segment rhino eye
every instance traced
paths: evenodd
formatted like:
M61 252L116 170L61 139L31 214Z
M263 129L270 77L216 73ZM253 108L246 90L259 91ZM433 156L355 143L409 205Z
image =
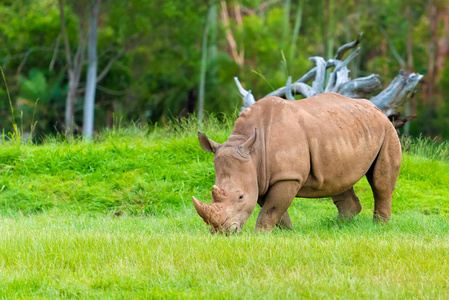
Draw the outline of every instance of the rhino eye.
M241 195L240 194L239 199L243 199L243 196L245 195Z

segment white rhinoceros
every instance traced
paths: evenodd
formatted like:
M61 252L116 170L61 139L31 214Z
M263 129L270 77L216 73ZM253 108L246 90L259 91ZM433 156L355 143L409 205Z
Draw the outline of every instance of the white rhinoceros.
M211 225L211 232L239 232L253 211L257 203L262 207L257 220L256 230L270 231L277 225L291 228L291 222L287 210L295 197L312 198L331 197L338 209L340 217L350 219L361 211L361 206L352 186L366 175L374 196L374 219L387 223L390 219L392 195L401 165L401 147L396 130L386 116L368 100L356 100L334 93L324 93L313 97L298 101L288 101L275 97L268 97L260 100L245 110L237 120L230 136L225 143L219 144L207 138L205 134L198 132L200 146L206 151L214 153L214 162L216 174L214 186L212 190L212 204L203 203L192 197L193 203L198 213L207 224Z

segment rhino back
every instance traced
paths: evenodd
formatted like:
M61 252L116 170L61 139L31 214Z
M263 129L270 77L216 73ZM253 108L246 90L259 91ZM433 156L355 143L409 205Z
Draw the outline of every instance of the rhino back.
M386 116L369 101L352 99L333 93L324 93L307 99L298 101L286 101L280 98L272 97L262 99L245 111L236 123L233 134L251 135L255 128L259 128L260 135L259 156L260 164L266 165L258 171L267 173L257 175L270 186L279 181L288 180L297 180L303 185L297 196L304 197L326 197L339 194L348 189L364 176L373 163L386 136L386 132L394 129Z

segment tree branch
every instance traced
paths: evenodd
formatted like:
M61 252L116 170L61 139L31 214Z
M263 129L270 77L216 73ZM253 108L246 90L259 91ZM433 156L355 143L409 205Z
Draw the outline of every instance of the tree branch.
M335 92L339 90L342 85L349 81L350 81L349 74L350 70L346 67L343 67L342 69L338 71L336 76L337 78L335 83L333 87L330 91Z
M317 67L314 67L299 79L296 81L294 82L297 83L301 83L299 82L305 83L309 81L313 78L315 77L317 71ZM331 59L326 62L326 69L330 68L335 66L335 61L332 59Z
M414 90L416 86L423 76L415 73L411 73L406 78L401 80L402 85L398 87L398 91L395 93L395 97L390 99L390 100L382 109L387 116L395 113L397 108L401 106L411 98L414 94Z
M377 74L372 74L366 77L363 77L348 81L348 82L344 83L338 91L339 94L352 98L366 98L367 95L372 94L376 90L382 88L382 86Z
M293 77L289 76L286 84L286 93L285 93L287 100L295 100L294 96L292 95L291 84L292 78Z
M289 100L294 100L293 95L300 93L307 98L323 92L323 88L325 77L325 69L335 67L333 71L330 75L329 82L325 90L335 92L348 97L355 98L365 98L376 90L382 88L380 81L377 74L372 74L368 76L350 80L349 73L347 66L360 52L360 48L356 49L343 61L340 60L347 51L355 47L359 44L362 34L359 35L356 41L346 44L339 48L337 54L334 59L326 61L319 56L311 57L310 60L315 62L317 66L313 68L298 80L292 84L290 75L285 86L280 88L272 92L264 97L272 96L285 97ZM408 121L415 118L417 116L411 116L401 117L395 110L413 97L416 86L423 76L418 74L413 73L406 77L402 70L386 89L379 93L378 95L371 98L371 102L384 112L396 128L400 128ZM250 91L248 92L242 88L236 77L235 79L238 87L245 101L246 96L251 95L252 99L251 103L245 103L246 108L255 102ZM305 83L315 78L311 87Z
M337 50L337 53L334 59L341 60L345 53L349 50L353 48L357 47L361 40L363 36L363 32L362 32L356 37L358 38L354 41L343 45Z
M380 109L383 109L391 100L396 98L397 95L402 88L405 82L405 72L401 69L398 74L389 85L387 88L382 91L377 95L371 98L371 102L375 105Z
M141 38L143 34L141 32L140 34L129 41L128 45L111 58L97 77L96 82L98 83L102 81L108 73L115 62L132 50L137 46L137 43ZM82 93L85 91L85 87L84 87L77 89L77 93Z
M57 53L59 49L60 39L61 39L61 35L60 33L57 37L55 46L53 54L49 67L49 71L52 71L54 66L55 60L56 62Z
M313 88L306 84L302 82L296 82L291 84L291 90L292 94L296 95L297 94L301 94L305 96L307 98L313 96L317 94L315 90ZM285 97L286 93L286 87L284 86L266 95L265 97L274 96L281 97Z
M340 70L344 68L347 69L346 67L352 59L354 59L360 52L360 48L358 48L347 57L343 62L337 59L334 59L335 64L335 68L333 72L330 75L328 84L325 90L326 91L333 91L338 89L335 86L336 82L338 78L338 74L340 73ZM345 82L349 81L349 78L347 78L349 70L347 72L343 72L340 74L347 77L342 80L345 80ZM340 85L343 83L341 79L340 81Z
M312 87L316 92L318 94L323 92L323 89L325 80L326 64L325 60L322 57L316 56L308 59L315 62L317 66L317 70L315 75L315 79L312 84Z
M381 24L380 26L379 24L379 29L386 39L391 51L392 51L393 55L396 59L400 65L402 69L406 68L406 64L405 62L399 54L396 49L393 43L389 37L388 34Z
M251 90L245 90L238 79L238 77L234 77L234 80L243 99L243 105L241 108L240 115L243 111L243 110L250 106L256 102L253 95L252 96Z

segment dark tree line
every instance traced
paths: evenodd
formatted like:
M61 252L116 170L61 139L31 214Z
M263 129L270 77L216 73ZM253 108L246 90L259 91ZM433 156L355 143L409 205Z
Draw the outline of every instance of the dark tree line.
M202 106L205 112L232 112L241 107L241 100L232 78L237 75L246 88L250 88L257 99L286 84L288 77L306 73L314 64L307 59L313 56L334 57L338 46L350 41L362 30L364 35L361 53L347 65L352 78L364 77L376 72L385 89L402 68L408 73L414 72L425 75L418 86L418 92L402 113L418 115L407 130L412 134L438 135L445 138L449 137L449 67L446 60L449 55L449 3L445 0L377 0L363 1L309 0L187 1L51 0L5 0L0 5L0 43L0 62L5 73L12 99L16 122L20 122L25 131L30 130L35 110L36 134L71 131L90 135L90 128L97 130L111 126L117 121L165 122L166 118L179 117L198 112ZM0 91L0 126L7 131L12 130L12 117L4 83ZM96 41L96 47L90 47Z

